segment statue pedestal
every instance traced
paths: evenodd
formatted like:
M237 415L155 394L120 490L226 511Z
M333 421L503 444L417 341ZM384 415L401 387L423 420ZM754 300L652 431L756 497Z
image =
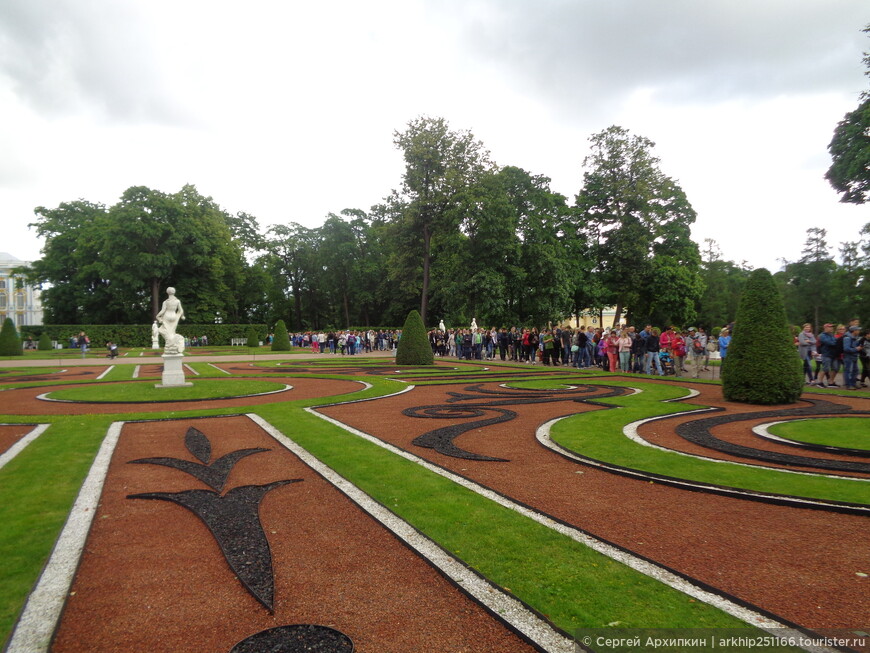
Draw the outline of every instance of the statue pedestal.
M163 354L164 366L163 364L162 384L155 384L155 388L180 387L189 387L194 384L185 381L185 376L182 363L183 359L183 354Z

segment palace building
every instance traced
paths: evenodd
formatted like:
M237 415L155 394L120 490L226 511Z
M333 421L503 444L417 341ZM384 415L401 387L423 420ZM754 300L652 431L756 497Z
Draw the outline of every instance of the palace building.
M28 261L23 261L5 252L0 252L0 324L9 316L19 330L23 325L41 325L43 321L43 311L39 291L29 284L23 275L13 272L17 268L29 265Z

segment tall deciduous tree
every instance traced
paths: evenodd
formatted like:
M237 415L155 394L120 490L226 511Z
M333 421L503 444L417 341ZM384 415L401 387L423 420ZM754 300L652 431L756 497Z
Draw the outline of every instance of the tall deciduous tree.
M92 313L108 300L108 288L99 269L101 235L106 226L107 219L105 206L81 200L65 202L53 209L38 206L35 210L36 221L30 225L45 242L42 252L42 257L31 265L28 275L34 282L42 287L42 299L47 323L75 324L91 320Z
M693 317L694 304L704 288L699 273L700 258L696 244L690 240L690 227L697 215L679 185L660 171L659 160L652 152L655 143L644 137L631 135L624 127L612 126L590 137L591 152L584 160L584 185L576 200L582 229L597 248L597 270L616 307L615 323L619 321L624 308L645 319L654 313L661 319L685 320Z
M841 202L861 204L866 203L870 197L870 91L865 90L861 95L861 103L856 109L848 113L836 127L833 138L828 147L832 158L832 164L826 174L826 178L837 192L841 194ZM863 61L868 69L865 73L870 78L870 53L865 53ZM862 30L870 35L870 24Z
M429 300L433 242L441 234L454 235L462 217L457 211L461 196L491 165L483 145L468 131L453 131L443 118L420 117L410 122L405 131L394 133L394 144L404 153L405 169L401 191L398 195L404 207L403 226L415 242L422 265L420 287L420 315L425 325Z

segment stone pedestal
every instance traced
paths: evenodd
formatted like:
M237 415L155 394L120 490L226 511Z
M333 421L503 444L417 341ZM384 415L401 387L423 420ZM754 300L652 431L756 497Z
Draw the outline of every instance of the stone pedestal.
M185 381L185 377L183 365L183 354L165 354L161 357L164 359L162 378L162 384L155 384L155 388L178 387L188 387L194 384Z

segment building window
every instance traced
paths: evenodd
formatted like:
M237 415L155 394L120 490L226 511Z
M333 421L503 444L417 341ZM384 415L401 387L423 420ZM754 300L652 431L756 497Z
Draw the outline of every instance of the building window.
M4 278L5 279L0 279L0 290L5 290L7 286L6 283L6 279Z
M7 308L7 296L5 292L4 291L0 291L0 310L5 311Z
M26 302L26 298L24 292L20 292L16 294L16 308L19 310L24 310Z

